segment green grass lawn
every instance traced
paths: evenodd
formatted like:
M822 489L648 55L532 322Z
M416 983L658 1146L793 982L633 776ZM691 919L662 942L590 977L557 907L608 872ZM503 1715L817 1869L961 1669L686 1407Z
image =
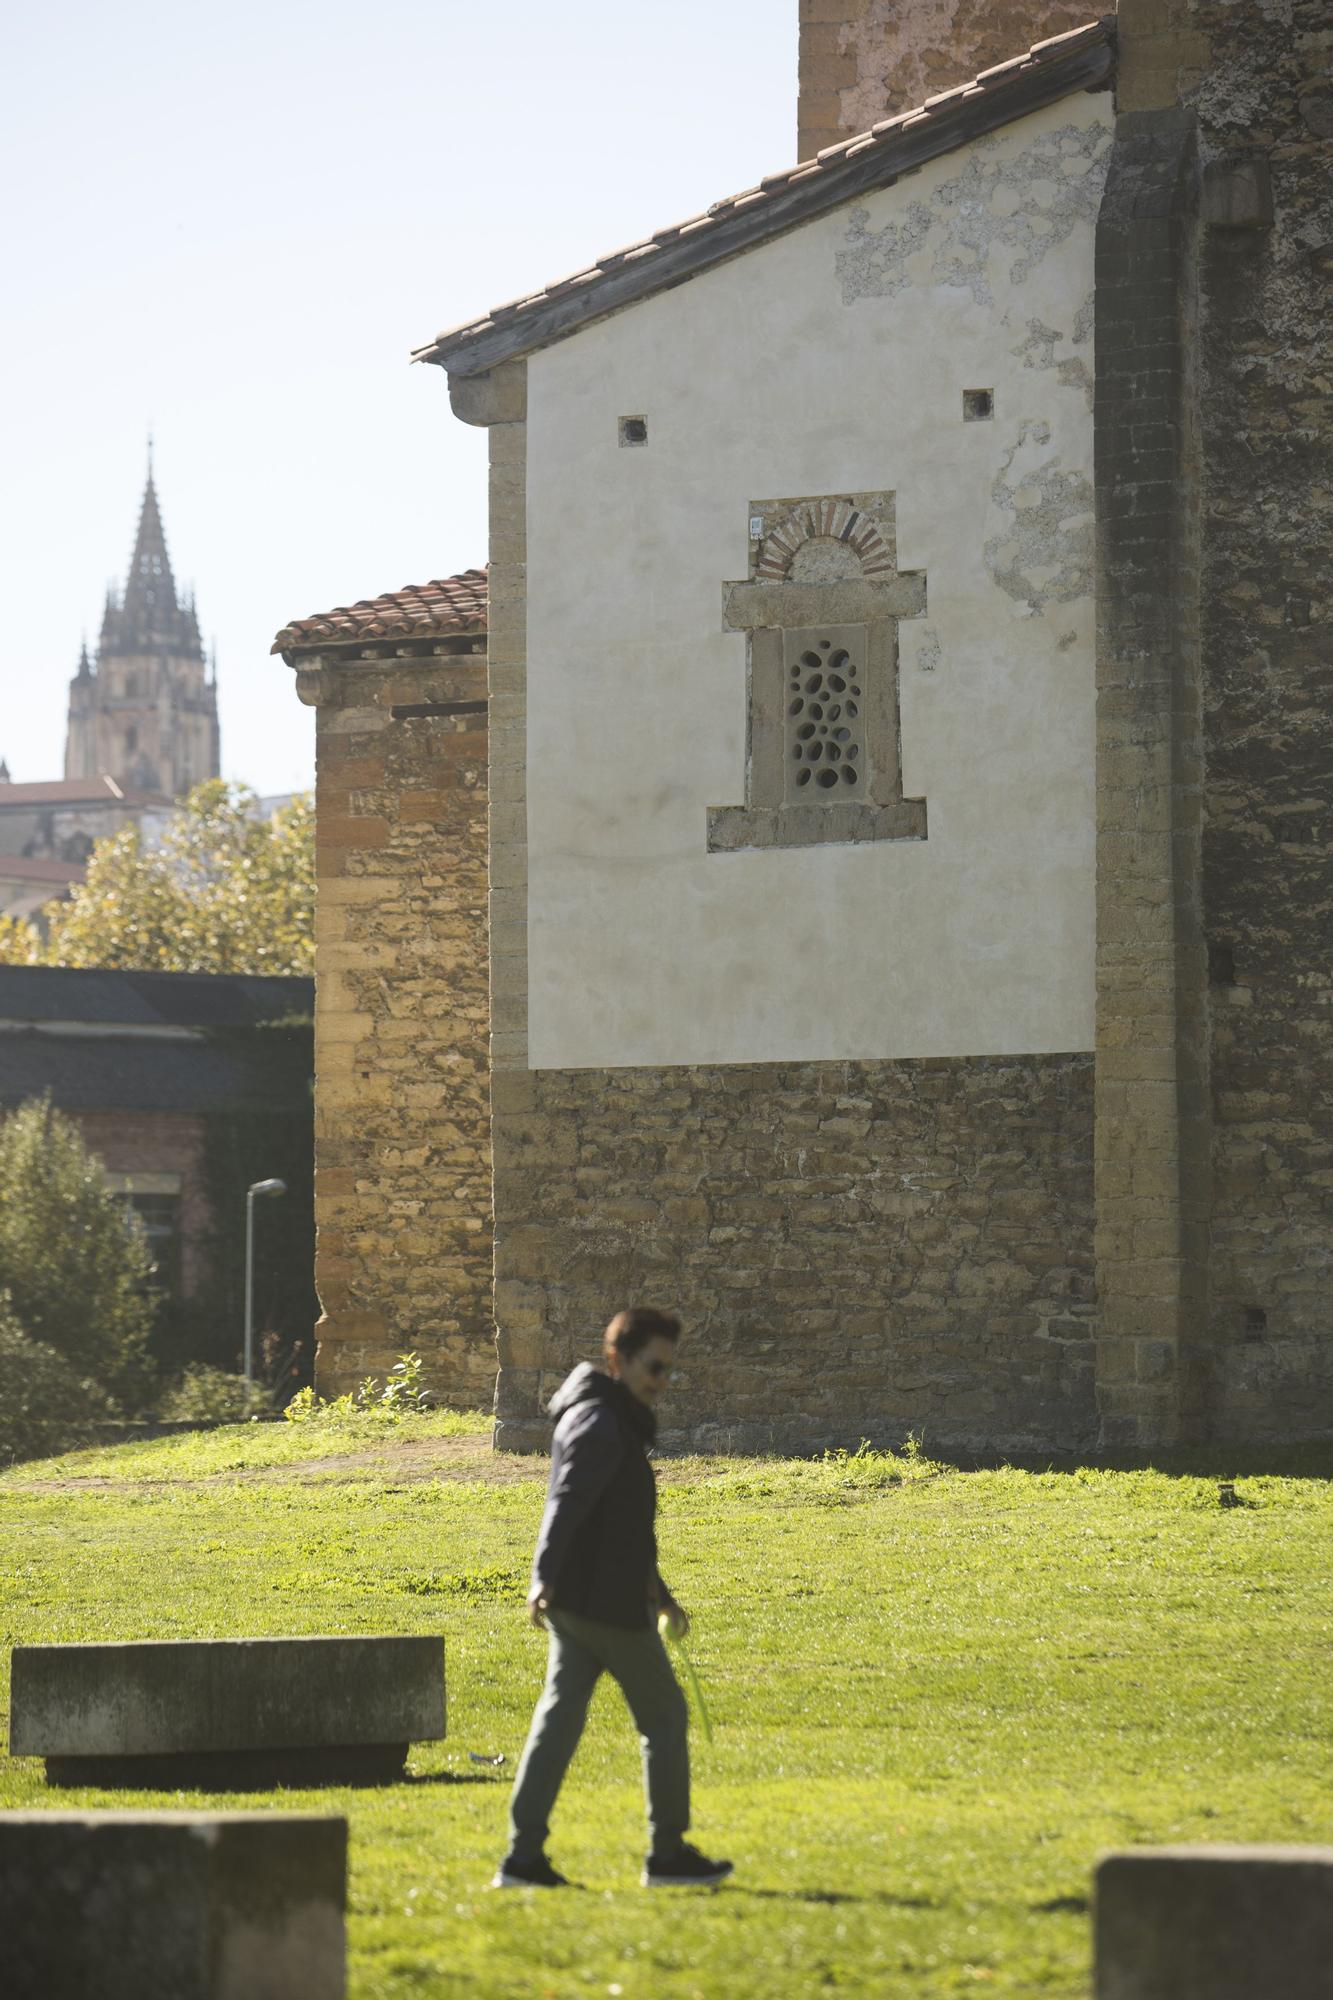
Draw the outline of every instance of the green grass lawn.
M696 1838L737 1861L735 1882L716 1893L639 1889L643 1837L637 1749L618 1694L603 1687L556 1819L551 1855L581 1890L490 1894L485 1886L503 1847L507 1788L543 1671L544 1647L521 1613L546 1468L538 1461L490 1460L476 1419L428 1417L393 1432L256 1426L73 1455L0 1477L0 1632L6 1642L249 1634L444 1631L449 1681L449 1739L413 1750L406 1782L382 1789L231 1796L224 1803L326 1807L351 1821L351 1993L359 2000L431 1994L526 2000L605 1994L639 2000L822 1994L1080 1996L1090 1992L1089 1878L1098 1851L1130 1843L1190 1840L1333 1841L1327 1746L1333 1711L1333 1487L1318 1478L1241 1478L1241 1508L1219 1509L1215 1479L1148 1472L948 1472L867 1455L837 1463L675 1460L662 1466L663 1570L696 1619L693 1651L716 1724L712 1749L695 1732ZM203 1795L48 1793L34 1759L0 1765L0 1805L204 1804ZM498 1774L470 1762L472 1752L507 1754Z

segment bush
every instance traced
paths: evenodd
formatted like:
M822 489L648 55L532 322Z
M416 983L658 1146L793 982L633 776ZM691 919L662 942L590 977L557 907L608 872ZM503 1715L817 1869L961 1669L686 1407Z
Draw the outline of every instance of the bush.
M81 1379L69 1362L50 1346L27 1337L14 1316L8 1297L0 1292L0 1464L53 1454L85 1441L90 1425L113 1412L96 1384Z
M146 1347L155 1305L149 1283L154 1265L141 1229L107 1188L103 1171L72 1122L43 1099L26 1102L0 1122L0 1287L10 1295L13 1317L24 1336L63 1355L76 1377L90 1377L132 1403L142 1396L148 1377Z
M420 1356L412 1352L398 1356L382 1387L376 1377L365 1377L355 1392L327 1401L317 1401L313 1387L304 1387L290 1399L283 1414L290 1423L316 1423L334 1427L361 1427L367 1424L392 1426L430 1407L428 1395L422 1384L423 1366Z
M259 1384L254 1385L247 1410L244 1377L206 1364L193 1364L186 1367L177 1383L160 1401L157 1413L163 1420L230 1423L243 1421L247 1416L261 1413L271 1406L270 1393Z

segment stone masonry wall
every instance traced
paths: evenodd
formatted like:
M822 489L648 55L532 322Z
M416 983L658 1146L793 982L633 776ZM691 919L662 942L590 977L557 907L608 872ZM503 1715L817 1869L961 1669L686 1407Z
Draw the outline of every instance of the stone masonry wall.
M890 116L924 103L927 98L1025 52L1033 43L1086 25L1098 15L1091 0L800 0L798 159L804 160Z
M495 1367L492 1313L486 882L487 745L486 714L395 717L392 709L477 699L485 695L485 660L468 648L451 652L446 642L388 659L301 660L297 689L317 714L316 1283L322 1307L316 1380L322 1395L338 1395L369 1374L383 1375L399 1351L420 1350L432 1392L453 1403L484 1407L492 1401Z
M1333 17L1321 0L1215 2L1196 11L1211 45L1208 73L1184 92L1198 119L1206 223L1201 271L1200 419L1206 468L1203 502L1202 633L1206 786L1202 892L1212 971L1212 1075L1215 1109L1210 1321L1214 1434L1257 1440L1333 1436L1333 783L1330 549L1333 544L1333 423L1330 419L1333 138Z
M1198 620L1197 449L1185 329L1193 323L1196 164L1191 120L1178 110L1121 113L1097 231L1095 457L1097 509L1097 1226L1101 1443L1112 1448L1156 1449L1199 1440L1205 1432L1202 1359L1207 1261L1209 1136L1205 962L1199 888L1202 774Z
M1328 857L1333 830L1333 760L1329 746L1328 548L1333 537L1330 455L1328 277L1333 257L1326 193L1333 146L1332 24L1320 0L1120 0L1117 152L1172 129L1189 142L1193 238L1140 205L1141 324L1125 328L1123 374L1163 376L1168 344L1184 334L1177 411L1157 396L1148 414L1167 423L1154 444L1140 418L1099 394L1099 422L1122 433L1121 462L1152 445L1140 471L1159 524L1138 510L1143 549L1165 519L1163 478L1189 474L1175 498L1193 512L1197 671L1166 732L1200 737L1198 829L1187 832L1209 974L1205 1006L1190 998L1190 1023L1201 1026L1209 1109L1207 1237L1194 1248L1195 1423L1205 1436L1257 1443L1333 1436L1333 1015L1333 908ZM1109 1394L1140 1397L1122 1345ZM1098 371L1111 362L1099 272ZM1098 484L1103 528L1115 516ZM1108 1334L1117 1305L1104 1284ZM1130 1274L1146 1288L1151 1267Z
M922 1435L928 1449L1086 1449L1095 1431L1092 1376L1092 1057L512 1072L494 1077L497 1158L496 1302L501 1354L497 1446L543 1449L550 1433L539 1412L574 1360L592 1356L609 1314L625 1302L656 1303L680 1311L686 1326L665 1440L710 1449L813 1449Z

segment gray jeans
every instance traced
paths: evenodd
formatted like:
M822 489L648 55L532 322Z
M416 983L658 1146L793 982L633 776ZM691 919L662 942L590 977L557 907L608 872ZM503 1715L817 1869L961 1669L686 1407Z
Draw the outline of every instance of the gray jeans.
M590 1698L603 1671L610 1673L620 1686L640 1735L652 1853L673 1854L689 1825L689 1770L686 1702L656 1629L629 1630L591 1621L564 1610L548 1612L549 1647L547 1676L517 1773L510 1806L510 1854L515 1860L532 1861L543 1852L557 1795L584 1728Z

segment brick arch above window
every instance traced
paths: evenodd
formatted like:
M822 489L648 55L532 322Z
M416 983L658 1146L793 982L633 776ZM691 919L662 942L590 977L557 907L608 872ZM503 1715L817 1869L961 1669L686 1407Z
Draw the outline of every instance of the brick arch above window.
M755 580L781 582L789 579L797 553L808 543L818 540L842 542L856 558L864 577L896 575L895 551L876 523L851 497L827 497L799 504L763 537L754 562Z

